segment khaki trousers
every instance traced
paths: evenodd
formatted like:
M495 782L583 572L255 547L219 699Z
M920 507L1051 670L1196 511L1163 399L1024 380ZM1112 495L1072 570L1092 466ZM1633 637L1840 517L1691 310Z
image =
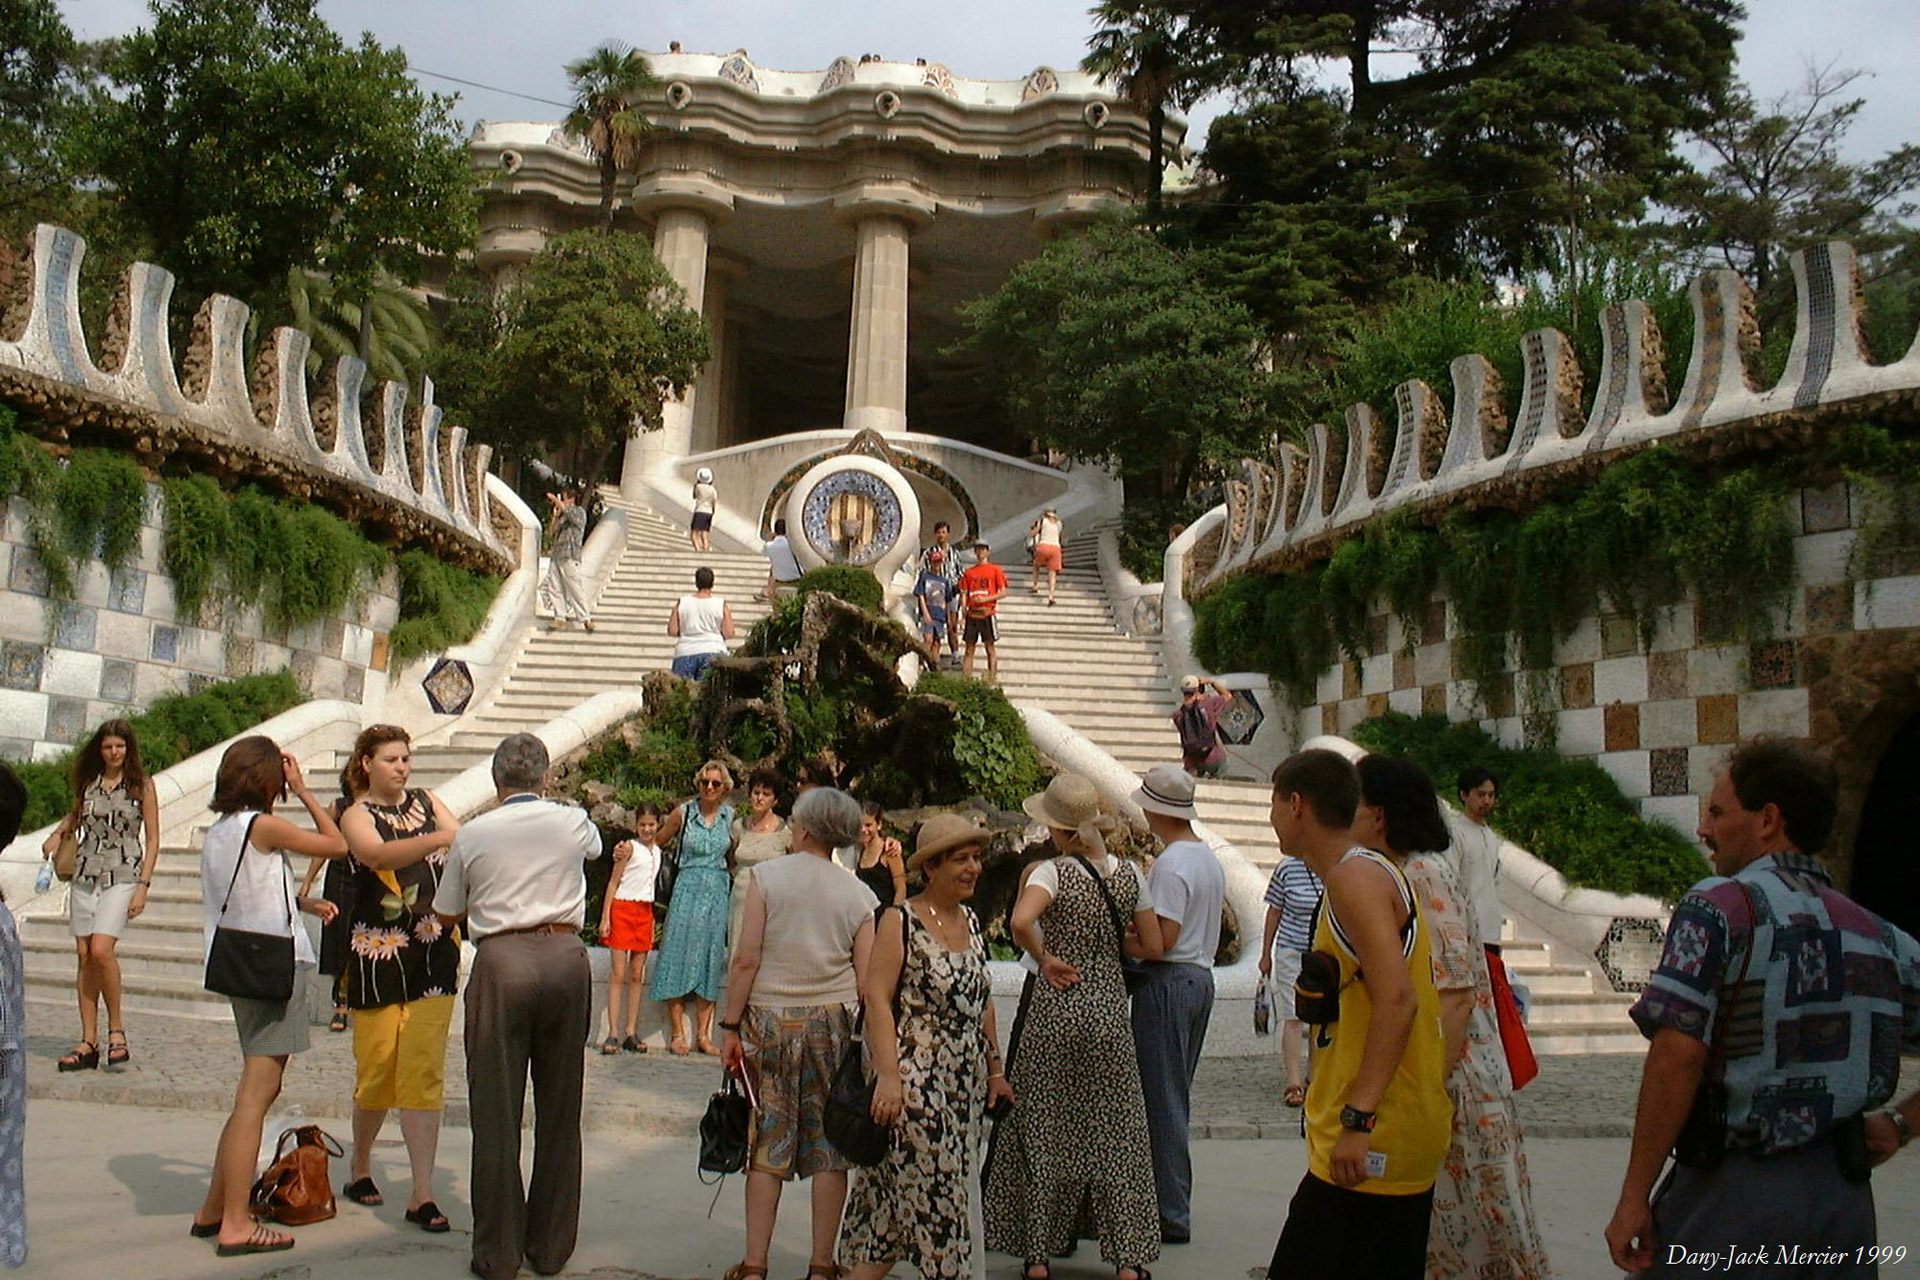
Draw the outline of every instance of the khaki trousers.
M563 622L572 619L590 621L591 613L580 579L580 559L554 556L550 559L548 571L540 586L540 594L547 603L555 620Z

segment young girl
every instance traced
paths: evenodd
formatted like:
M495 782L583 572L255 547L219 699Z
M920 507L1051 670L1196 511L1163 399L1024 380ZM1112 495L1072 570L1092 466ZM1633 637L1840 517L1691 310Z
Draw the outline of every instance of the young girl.
M624 1049L638 1054L648 1051L636 1034L640 1007L645 989L647 954L654 949L654 889L661 853L656 841L663 814L659 806L643 802L635 808L635 839L620 842L615 849L613 870L603 907L599 936L610 949L607 1034L600 1051L608 1056ZM624 1025L625 1039L617 1038L617 1029Z

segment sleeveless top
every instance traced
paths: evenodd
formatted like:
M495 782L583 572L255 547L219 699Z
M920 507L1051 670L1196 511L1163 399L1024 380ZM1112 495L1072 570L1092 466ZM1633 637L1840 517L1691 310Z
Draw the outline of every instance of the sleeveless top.
M108 790L98 776L89 782L83 792L77 836L78 850L75 880L93 881L100 889L136 881L144 855L144 829L141 788L136 787L123 775L121 784Z
M418 999L453 995L458 979L459 946L432 910L446 858L444 848L398 871L375 871L355 862L353 903L346 964L348 1003L354 1009L377 1008ZM410 788L399 806L385 806L361 800L383 843L434 832L438 825L428 791Z
M1371 1176L1353 1189L1369 1194L1400 1195L1423 1193L1432 1187L1451 1142L1452 1104L1444 1083L1447 1075L1437 993L1433 978L1428 927L1406 875L1380 853L1355 847L1340 860L1371 860L1391 874L1414 928L1403 935L1403 957L1418 1003L1407 1043L1378 1111L1369 1147L1375 1157L1384 1157L1384 1172ZM1342 1131L1339 1116L1360 1069L1372 1009L1356 953L1333 913L1330 897L1319 914L1313 946L1338 960L1341 982L1339 1019L1328 1028L1332 1044L1317 1055L1306 1107L1310 1172L1331 1183L1329 1158Z
M295 882L289 861L283 850L265 855L250 845L248 837L258 812L244 810L220 818L206 831L200 853L204 909L203 950L210 955L215 928L220 927L293 938L296 963L315 964L314 948L305 928L299 925Z

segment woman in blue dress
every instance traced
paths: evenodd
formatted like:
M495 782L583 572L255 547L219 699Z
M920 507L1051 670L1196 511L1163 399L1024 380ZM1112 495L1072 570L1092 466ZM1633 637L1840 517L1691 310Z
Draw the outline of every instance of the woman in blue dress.
M669 1051L680 1056L689 1053L684 1017L686 999L694 999L698 1050L716 1057L720 1052L712 1037L713 1010L726 974L734 808L725 801L735 786L729 770L717 760L709 760L695 773L695 798L676 806L662 826L658 838L660 845L679 837L678 867L650 985L650 998L668 1004Z

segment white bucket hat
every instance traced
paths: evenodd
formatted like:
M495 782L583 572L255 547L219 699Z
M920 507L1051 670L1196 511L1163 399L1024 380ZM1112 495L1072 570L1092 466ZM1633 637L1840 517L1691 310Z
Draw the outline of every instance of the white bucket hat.
M703 467L696 471L695 479L697 483L712 483L714 478L713 473L709 468Z
M1150 770L1130 798L1145 812L1190 821L1198 817L1194 802L1195 785L1193 777L1182 768L1172 764L1161 764Z

